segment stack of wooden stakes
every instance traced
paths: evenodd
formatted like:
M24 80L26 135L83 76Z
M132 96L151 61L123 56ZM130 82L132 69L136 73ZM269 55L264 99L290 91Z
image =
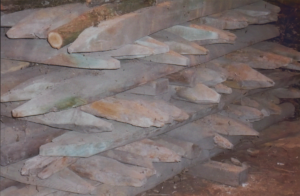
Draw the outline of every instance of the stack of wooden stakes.
M277 20L279 8L263 1L248 0L213 1L209 0L139 1L131 0L113 1L93 0L87 2L94 7L79 3L60 5L56 7L31 9L1 15L1 150L0 165L1 195L47 196L119 195L134 195L149 189L189 167L202 163L225 149L232 149L241 137L251 137L259 135L260 130L271 124L293 115L293 105L281 102L280 98L300 98L300 91L289 86L300 82L300 53L278 44L264 41L279 36L279 31L274 25L266 24Z

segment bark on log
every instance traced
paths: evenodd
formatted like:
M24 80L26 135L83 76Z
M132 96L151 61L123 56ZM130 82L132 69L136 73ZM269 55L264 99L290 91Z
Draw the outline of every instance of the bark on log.
M84 0L56 0L52 1L36 0L35 1L29 0L2 0L1 3L1 11L13 12L20 11L25 9L38 8L52 7L70 3L82 3L86 1Z
M62 26L55 29L48 34L48 41L52 47L58 49L73 42L79 35L82 31L89 27L98 25L102 21L104 21L124 14L135 11L142 8L154 5L156 1L154 0L124 0L119 3L112 3L97 7L88 12L84 13L70 22Z

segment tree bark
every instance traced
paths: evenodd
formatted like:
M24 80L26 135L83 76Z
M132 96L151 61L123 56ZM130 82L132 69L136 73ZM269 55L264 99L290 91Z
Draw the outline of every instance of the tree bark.
M48 41L53 48L59 49L64 46L68 44L73 42L79 35L82 31L91 26L96 26L101 22L127 13L132 12L145 7L151 6L155 4L156 0L125 0L118 3L111 3L96 7L90 11L87 12L81 15L70 22L52 31L48 35Z

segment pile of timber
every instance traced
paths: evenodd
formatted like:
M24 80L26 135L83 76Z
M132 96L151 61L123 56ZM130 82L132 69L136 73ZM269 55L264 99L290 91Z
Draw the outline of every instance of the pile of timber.
M89 0L88 5L79 3L27 10L21 7L15 12L1 15L1 119L0 194L32 196L135 195L151 188L187 168L204 162L223 150L230 149L243 137L256 137L263 128L293 115L294 107L288 103L282 103L282 98L300 98L300 91L291 86L300 82L300 53L276 43L264 41L280 35L275 25L266 24L277 20L278 7L260 0L237 0L217 1L192 0L158 1L150 0L125 0L117 1Z

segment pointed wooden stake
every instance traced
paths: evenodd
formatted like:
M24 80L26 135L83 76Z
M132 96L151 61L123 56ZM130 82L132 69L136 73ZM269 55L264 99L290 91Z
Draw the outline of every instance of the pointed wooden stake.
M123 164L113 159L108 158L97 155L87 158L80 158L77 162L70 166L70 168L81 176L85 178L101 182L105 184L116 186L129 186L140 187L144 185L147 181L146 168L139 167L135 166L131 166Z
M91 184L86 181L73 172L67 168L56 173L47 179L43 180L42 180L35 176L22 176L19 171L20 171L25 161L23 161L4 167L0 167L0 175L5 177L9 179L15 180L22 183L27 184L38 186L40 186L58 190L81 194L87 194L92 193L95 189L95 187Z
M46 157L38 155L25 161L24 166L23 166L21 171L21 175L23 175L27 176L32 174L31 170L41 169L47 166L59 158L57 157Z
M232 149L234 146L229 140L218 134L215 134L214 141L220 148L228 149Z
M171 88L173 88L176 94L175 93L174 98L185 100L195 103L204 104L219 103L220 101L221 95L212 89L204 85L199 83L200 84L196 84L194 87L190 88L178 86L171 86Z
M154 55L143 58L142 59L152 62L168 64L179 65L184 66L188 66L190 65L190 61L189 58L186 57L181 55L178 53L173 51L169 51L169 52L161 54Z
M144 85L139 86L135 88L131 89L125 92L129 93L145 95L153 95L151 96L160 95L169 92L169 80L165 78L162 78L155 81L153 81Z
M218 84L214 86L213 85L213 89L217 92L223 94L231 94L232 93L232 89L231 88L226 86L227 85L222 84Z
M295 99L300 98L300 90L295 88L291 88L291 87L289 88L278 88L270 91L270 93L279 98L285 98L283 99L288 98Z
M163 30L151 35L151 37L162 42L166 44L171 48L169 49L180 54L186 54L201 55L209 53L207 52L209 51L205 48L193 42L191 42L181 37L164 30Z
M144 37L134 42L137 44L147 47L152 48L154 52L154 54L160 54L169 52L169 46L164 43L152 38L152 37L147 36L145 37Z
M110 123L100 118L98 118L90 114L84 112L79 109L72 108L70 109L58 112L52 112L42 115L27 117L23 118L25 120L54 127L59 128L82 132L91 133L108 131L112 131L113 127L114 126Z
M244 63L248 65L253 68L264 69L274 69L287 66L288 64L292 62L292 59L284 56L273 54L274 53L265 52L255 49L249 47L231 53L226 55L225 54L225 59L236 62L240 63Z
M235 40L237 38L234 34L220 30L210 26L202 25L191 24L187 24L185 25L177 25L167 29L165 31L175 34L184 38L190 41L212 40L216 39L223 40L226 42L231 42Z
M118 147L117 150L125 151L128 152L140 155L150 159L154 162L177 162L181 161L181 156L176 153L175 151L168 149L170 148L165 147L157 142L154 141L149 139L145 139L137 142L134 142L121 147Z
M1 75L4 74L20 70L25 68L29 66L31 64L28 62L16 61L4 59L1 59Z

